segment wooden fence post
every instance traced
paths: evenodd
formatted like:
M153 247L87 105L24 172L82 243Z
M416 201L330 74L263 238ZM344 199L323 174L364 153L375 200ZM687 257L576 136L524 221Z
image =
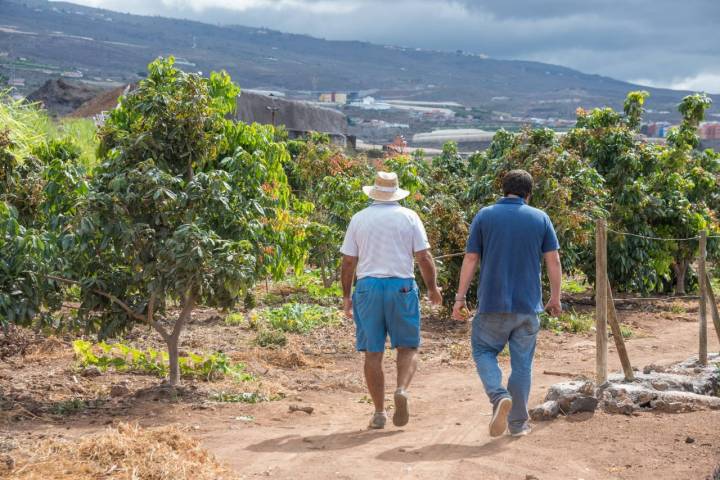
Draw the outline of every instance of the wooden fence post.
M607 283L608 319L612 332L617 351L622 365L625 381L629 382L634 380L634 375L626 348L624 340L618 319L611 287L609 280Z
M707 232L704 230L700 232L700 243L698 263L698 274L700 291L699 308L699 365L707 365L707 288L708 286L706 268L706 256Z
M706 275L707 289L708 299L710 303L711 313L714 326L719 342L720 342L720 315L717 304L712 285L711 279L709 274Z
M607 240L606 223L605 219L599 219L596 223L596 270L595 289L596 311L596 381L597 385L601 385L607 381L607 342L608 338L607 331L608 290L607 263Z

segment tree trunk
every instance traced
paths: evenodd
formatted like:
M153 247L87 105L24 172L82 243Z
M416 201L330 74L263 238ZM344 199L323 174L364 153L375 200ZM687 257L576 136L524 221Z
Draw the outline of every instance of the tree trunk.
M686 274L688 267L689 262L685 260L677 261L673 264L673 267L676 279L675 292L676 295L686 295L685 284Z
M169 385L173 387L180 385L181 379L179 365L179 339L185 325L190 318L191 313L194 308L196 301L194 293L188 293L183 300L182 305L182 309L174 325L172 333L165 338L168 349L169 359Z
M326 267L324 260L320 262L320 266L321 276L324 289L325 288L330 288L332 285L332 279L331 279Z
M170 336L166 341L169 355L169 385L174 387L180 384L179 355L179 337Z

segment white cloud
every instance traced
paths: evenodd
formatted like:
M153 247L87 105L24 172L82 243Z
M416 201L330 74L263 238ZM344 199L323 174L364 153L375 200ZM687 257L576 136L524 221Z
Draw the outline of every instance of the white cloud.
M653 87L668 88L679 90L685 90L699 92L703 92L711 94L720 94L720 73L714 73L707 72L682 78L676 78L669 81L656 81L649 79L640 79L632 80L632 82Z
M311 1L299 0L162 0L162 4L167 7L189 9L196 12L202 12L211 9L223 9L242 12L255 9L268 9L279 11L294 9L312 13L321 14L329 13L336 14L346 14L351 13L357 9L357 5L349 2L328 0Z
M720 74L710 73L702 73L695 76L686 78L672 84L672 88L678 89L700 91L711 93L720 94Z
M285 13L289 11L306 12L312 14L349 14L354 12L361 6L357 3L340 0L153 0L74 0L73 3L99 8L106 8L112 10L142 14L160 14L175 17L188 17L184 13L191 12L197 14L201 14L210 10L222 10L231 15L238 12L259 11L268 11L276 13ZM202 17L192 19L203 21Z

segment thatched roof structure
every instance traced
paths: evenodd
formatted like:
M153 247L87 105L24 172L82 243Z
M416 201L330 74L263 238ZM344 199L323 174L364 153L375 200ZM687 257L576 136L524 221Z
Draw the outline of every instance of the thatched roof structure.
M237 98L237 107L236 118L247 123L255 122L265 124L284 125L289 132L297 135L313 131L330 134L332 137L345 139L347 132L347 121L345 115L338 111L313 105L306 102L296 101L250 92L244 92Z

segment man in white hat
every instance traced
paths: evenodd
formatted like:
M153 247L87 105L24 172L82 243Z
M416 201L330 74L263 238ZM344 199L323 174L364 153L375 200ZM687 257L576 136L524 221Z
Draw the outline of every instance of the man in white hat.
M417 350L420 344L420 313L418 287L414 279L414 258L417 260L431 303L438 305L443 300L436 282L436 271L425 229L417 213L400 205L398 201L406 197L409 192L400 188L397 175L392 172L378 172L373 186L364 186L363 191L374 201L370 206L355 214L349 224L341 250L343 257L341 274L345 315L356 322L356 349L365 353L364 374L375 409L368 427L377 429L384 428L387 418L384 404L385 384L382 364L386 340L389 333L392 348L397 348L397 386L394 396L393 425L404 426L410 421L407 390L417 366ZM355 274L358 278L351 298L351 290Z

